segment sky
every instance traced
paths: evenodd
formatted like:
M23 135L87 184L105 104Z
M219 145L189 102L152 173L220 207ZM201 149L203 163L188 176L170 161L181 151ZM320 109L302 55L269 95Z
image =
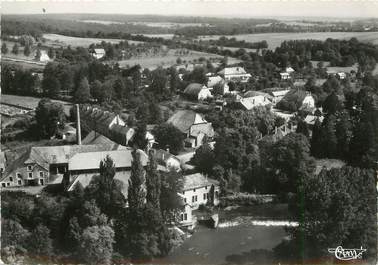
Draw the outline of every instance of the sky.
M374 17L378 17L378 0L96 0L49 0L31 0L27 1L23 0L1 0L1 13L6 14L35 14L42 13L42 9L45 8L47 13L94 13L127 14L146 14L169 15L200 16L237 17L305 17L333 17L344 18L351 17L355 18Z

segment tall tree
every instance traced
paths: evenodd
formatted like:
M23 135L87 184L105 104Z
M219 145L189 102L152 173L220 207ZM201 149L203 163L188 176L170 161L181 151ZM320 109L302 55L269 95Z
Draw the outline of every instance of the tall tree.
M322 132L321 136L322 140L322 149L323 147L325 157L329 158L333 158L336 157L337 151L337 147L336 126L336 116L332 115L328 115L323 122L322 127Z
M280 182L283 191L294 192L294 193L298 192L300 187L305 179L313 173L315 168L315 161L310 155L310 147L307 139L304 135L295 133L290 133L273 145L272 149L270 153L269 163L268 167L272 169L272 173Z
M58 129L63 127L65 122L65 116L64 112L63 107L60 103L55 103L48 99L42 99L38 104L35 112L35 116L40 134L41 137L51 137L55 135L58 131Z
M160 209L161 179L160 174L157 170L157 163L152 150L151 152L150 150L149 158L149 162L146 171L147 176L146 179L146 186L147 192L146 197L147 203L151 204L154 208L158 210L160 215Z
M80 82L79 86L76 90L74 96L76 102L81 103L85 103L89 101L91 96L90 94L90 90L87 78L85 76Z
M208 142L203 143L199 148L197 148L191 160L191 163L194 164L197 170L207 175L211 175L212 174L212 170L215 163L215 157L214 152Z
M174 154L176 154L180 151L182 150L184 137L182 133L177 128L170 124L164 123L154 128L153 133L160 147L164 149L169 148L170 152Z
M322 142L322 125L319 119L320 118L317 118L314 124L312 132L311 143L311 154L316 157L320 157L323 155Z
M6 43L3 43L1 49L1 53L3 54L7 54L8 53L8 49Z
M15 43L12 48L12 53L16 55L19 53L19 45L16 43Z
M26 44L24 48L24 52L23 50L25 56L29 56L31 52L30 45L28 44Z
M133 151L133 160L131 170L131 174L129 182L128 193L128 202L130 210L134 211L139 211L144 208L145 201L146 197L146 192L144 187L145 183L145 171L142 165L141 154L137 151Z
M133 145L135 145L135 148L143 150L147 149L146 148L148 143L148 139L146 137L147 130L146 128L146 124L143 122L139 122L135 131L135 133L133 137Z

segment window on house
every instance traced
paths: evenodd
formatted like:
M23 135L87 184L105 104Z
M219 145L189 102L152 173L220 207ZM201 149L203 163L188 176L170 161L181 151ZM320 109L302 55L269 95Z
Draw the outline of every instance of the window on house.
M28 165L27 168L28 171L31 171L32 170L32 166L30 165Z
M208 187L206 185L205 187L206 191Z
M180 214L180 220L183 221L184 219L184 215L182 214Z
M196 189L193 189L193 192L196 192Z
M22 185L22 181L20 180L18 180L18 185Z
M185 212L184 216L184 220L187 220L187 214Z
M17 178L20 179L22 178L22 175L20 173L16 173Z
M218 195L218 191L215 191L215 198L218 198L219 194Z
M207 198L207 193L204 193L203 196L203 200L206 200Z
M8 181L7 186L10 186L10 183Z
M40 185L44 185L44 179L40 179L39 182L40 180Z
M33 173L31 172L28 173L28 178L31 179L33 178Z
M184 197L184 203L188 202L187 201L186 197L185 199Z
M4 169L5 168L0 168L0 173L3 173Z
M6 187L6 184L4 183L2 183L2 187Z
M44 174L41 170L39 173L40 177L44 177Z
M9 179L12 183L13 181L13 177L9 177Z
M192 202L197 202L197 195L193 196L192 197Z

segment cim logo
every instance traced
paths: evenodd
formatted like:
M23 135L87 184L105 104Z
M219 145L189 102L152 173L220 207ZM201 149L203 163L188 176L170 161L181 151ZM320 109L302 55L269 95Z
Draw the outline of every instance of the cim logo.
M336 247L338 248L329 248L328 251L330 253L334 253L335 257L340 260L346 261L349 260L362 259L362 254L368 250L362 248L362 247L359 249L343 249L343 247L341 246Z

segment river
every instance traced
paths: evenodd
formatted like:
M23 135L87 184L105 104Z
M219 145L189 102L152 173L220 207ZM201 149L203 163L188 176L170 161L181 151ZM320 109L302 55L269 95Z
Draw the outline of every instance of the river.
M236 258L240 259L245 256L251 256L251 250L272 250L272 248L279 244L286 235L283 226L255 226L244 224L238 226L214 229L198 226L195 233L170 255L162 261L162 263L177 264L224 264L228 261Z

